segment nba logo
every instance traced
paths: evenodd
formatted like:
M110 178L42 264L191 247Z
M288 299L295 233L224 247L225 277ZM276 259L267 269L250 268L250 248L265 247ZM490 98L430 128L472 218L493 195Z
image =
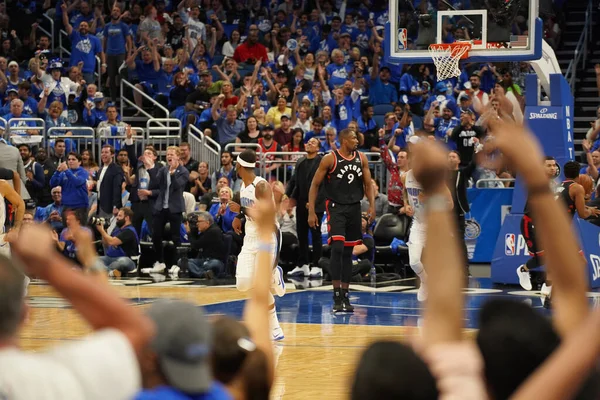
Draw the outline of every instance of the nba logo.
M407 50L407 30L406 28L402 28L398 30L398 51L405 50Z
M515 254L515 234L506 234L505 239L505 255L510 256L514 256Z

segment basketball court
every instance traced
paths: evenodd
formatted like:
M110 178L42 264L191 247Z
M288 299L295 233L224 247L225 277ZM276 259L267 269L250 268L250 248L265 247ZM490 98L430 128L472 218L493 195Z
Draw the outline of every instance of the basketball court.
M278 316L286 338L275 345L276 354L280 354L276 372L277 378L272 395L273 399L346 399L349 392L351 375L361 352L370 343L378 339L411 340L418 336L422 306L417 300L413 278L373 288L369 286L351 285L351 299L356 308L354 314L336 315L331 312L333 302L330 285L304 289L290 289L283 298L277 298ZM189 280L154 282L150 279L138 278L110 282L119 295L130 300L133 305L142 309L158 299L184 299L205 307L205 311L212 316L227 314L241 319L244 295L231 286L209 287L204 282ZM38 351L68 341L76 340L90 331L86 325L69 306L53 289L41 282L34 281L29 289L30 319L21 336L21 345L26 350ZM466 335L472 335L477 325L477 315L482 304L491 298L508 297L528 302L545 313L536 292L526 292L511 288L493 287L488 278L472 278L467 293L465 315ZM600 302L600 293L590 293L590 303ZM288 289L295 285L288 282Z
M356 284L351 285L351 301L355 308L354 314L332 314L332 288L327 282L303 280L293 283L288 280L288 293L282 298L277 298L278 317L286 338L275 345L278 362L272 398L297 399L345 399L349 393L351 376L358 357L368 344L379 339L409 341L418 337L423 305L416 300L415 279L409 278L372 286ZM459 2L439 0L434 10L422 9L421 0L392 0L385 26L386 57L388 62L397 64L432 63L432 57L445 57L446 61L484 63L518 61L530 61L536 72L538 90L550 95L550 75L562 72L553 51L542 39L542 21L538 17L539 5L537 0L463 1L467 6L465 10L457 10L453 5ZM204 307L209 316L228 315L241 319L245 296L232 285L208 286L205 281L181 280L154 281L150 278L131 278L109 282L119 295L130 300L134 306L143 309L158 299L183 299ZM27 350L38 351L66 341L76 340L90 331L69 305L44 283L34 281L29 289L30 319L21 336L21 346ZM525 292L515 285L509 286L493 284L491 278L471 278L466 294L464 319L465 335L473 336L478 326L478 313L483 303L494 298L510 298L530 304L541 312L549 315L550 311L543 309L538 291ZM587 294L591 305L600 304L600 291ZM450 39L445 26L450 23L459 28ZM523 31L516 34L508 28L514 21ZM512 265L506 268L512 280L515 269ZM544 105L540 95L535 102ZM500 244L499 251L507 252Z

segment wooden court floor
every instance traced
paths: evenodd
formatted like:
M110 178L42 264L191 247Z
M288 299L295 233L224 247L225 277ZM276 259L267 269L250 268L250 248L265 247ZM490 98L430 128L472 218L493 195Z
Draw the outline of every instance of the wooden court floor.
M411 340L419 335L421 305L416 301L416 292L412 282L402 282L377 289L355 286L351 298L356 307L354 315L335 315L331 313L332 301L330 287L326 286L301 290L288 290L286 296L277 300L278 315L286 338L274 346L278 357L276 372L277 376L272 395L273 399L343 399L348 397L354 367L363 349L370 343L378 339ZM55 291L42 283L34 282L29 289L30 318L21 335L21 344L24 349L32 351L41 351L45 348L79 338L89 332L89 328ZM130 299L134 306L144 308L157 299L166 298L187 300L202 306L209 315L228 314L239 318L242 312L244 295L232 287L209 287L190 281L165 282L155 283L149 280L138 280L111 281L114 290L121 296ZM514 292L501 289L489 289L475 282L468 291L465 313L466 332L470 332L477 325L476 314L483 301L493 296L517 295L519 300L532 293Z

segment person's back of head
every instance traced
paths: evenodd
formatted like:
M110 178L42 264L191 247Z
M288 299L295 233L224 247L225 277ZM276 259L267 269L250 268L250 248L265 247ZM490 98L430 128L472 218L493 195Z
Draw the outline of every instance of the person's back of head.
M20 324L24 317L25 309L24 297L25 295L25 276L19 267L11 260L4 256L0 255L0 341L12 338L17 332Z
M424 361L409 347L401 343L390 341L381 341L372 344L362 355L354 376L351 394L351 400L404 399L402 400L436 400L439 396L435 380Z
M486 303L481 310L479 322L480 327L477 338L477 342L485 364L485 376L490 397L496 400L508 399L517 389L558 347L560 343L560 339L549 318L537 312L528 305L512 300L493 300ZM600 394L600 378L598 370L592 370L584 383L574 398L578 400L587 400L598 399Z
M265 355L251 340L250 333L244 324L228 317L222 317L213 322L213 345L211 357L212 371L216 380L229 387L235 386L242 390L247 400L268 400L271 385L269 381L267 359Z
M208 392L212 385L213 380L210 368L210 356L212 336L211 325L205 316L201 308L191 303L180 301L165 301L156 301L146 312L156 326L156 333L147 350L140 358L142 377L145 388L152 388L159 385L166 385L186 394L198 394Z
M486 303L481 310L479 322L480 327L477 337L477 342L485 363L485 376L491 397L497 400L508 398L547 357L558 347L560 340L551 323L550 319L537 312L526 304L510 300L493 300Z

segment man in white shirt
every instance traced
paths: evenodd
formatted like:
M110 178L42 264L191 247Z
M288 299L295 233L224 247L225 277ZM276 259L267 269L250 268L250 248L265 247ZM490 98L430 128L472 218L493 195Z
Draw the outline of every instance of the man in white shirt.
M116 295L109 287L83 275L75 265L57 253L49 229L41 225L24 225L11 241L12 252L23 262L26 274L45 280L67 300L95 332L79 340L43 352L29 353L21 351L18 347L19 329L27 314L27 308L24 298L25 291L24 274L19 263L4 257L0 257L0 369L0 398L15 400L50 400L85 399L112 400L132 398L142 385L137 355L148 345L154 333L154 323ZM79 251L94 257L93 244L85 232L73 232Z

